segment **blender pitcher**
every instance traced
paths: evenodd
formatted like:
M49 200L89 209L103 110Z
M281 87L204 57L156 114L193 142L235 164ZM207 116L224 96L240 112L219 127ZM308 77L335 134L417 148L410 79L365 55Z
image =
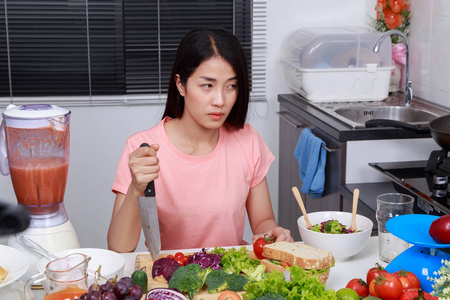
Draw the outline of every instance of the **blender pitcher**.
M69 146L70 136L69 129L70 111L60 107L46 104L31 104L20 106L9 105L3 114L2 128L0 132L0 157L0 170L4 176L10 174L14 190L19 205L25 206L30 211L31 217L30 227L45 227L58 225L68 221L63 202L67 179L69 156Z
M46 288L44 300L68 300L79 299L81 295L88 292L87 276L87 268L91 257L85 255L80 253L73 253L65 257L56 259L48 263L44 273L38 274L35 275L28 280L24 288L24 294L25 300L32 300L33 296L31 290L32 285L48 280L48 285L42 285Z

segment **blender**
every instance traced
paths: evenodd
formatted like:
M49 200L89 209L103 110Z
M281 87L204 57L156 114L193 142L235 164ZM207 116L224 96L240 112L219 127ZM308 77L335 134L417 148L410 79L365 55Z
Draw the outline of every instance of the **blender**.
M76 248L80 247L76 233L67 215L63 202L67 179L70 147L70 112L64 108L46 104L30 104L21 106L9 105L3 113L3 119L0 130L0 170L3 175L10 175L18 205L27 208L30 214L30 226L21 233L40 245L50 252ZM36 273L36 264L42 257L22 246L13 234L8 240L8 245L25 252L30 257L30 268L21 279L27 279Z

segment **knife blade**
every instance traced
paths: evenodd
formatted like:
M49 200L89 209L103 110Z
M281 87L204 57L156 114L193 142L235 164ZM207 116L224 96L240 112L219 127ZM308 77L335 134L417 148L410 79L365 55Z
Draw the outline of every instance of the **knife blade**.
M148 183L143 196L138 197L138 208L142 227L144 234L147 247L150 254L154 262L157 258L161 250L161 243L159 225L157 209L156 200L155 196L156 196L154 181ZM150 146L144 143L140 147Z

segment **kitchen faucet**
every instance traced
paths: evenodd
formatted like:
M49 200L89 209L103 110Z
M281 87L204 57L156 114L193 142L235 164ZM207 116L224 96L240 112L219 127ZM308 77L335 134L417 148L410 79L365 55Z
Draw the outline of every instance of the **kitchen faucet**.
M396 35L397 35L401 36L405 43L406 47L406 56L405 73L404 96L404 102L405 106L409 106L413 97L412 88L412 83L409 79L409 43L406 36L400 31L398 30L390 30L386 32L382 35L382 36L377 42L372 50L376 53L378 53L381 44L387 36Z

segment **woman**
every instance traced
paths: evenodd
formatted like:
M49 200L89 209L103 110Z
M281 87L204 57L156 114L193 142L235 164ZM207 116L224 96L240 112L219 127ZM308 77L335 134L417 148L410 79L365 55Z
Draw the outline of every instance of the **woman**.
M180 43L173 67L166 106L162 120L157 126L136 134L128 139L122 153L112 190L117 194L108 235L108 248L120 252L134 251L139 241L141 227L136 198L143 195L148 183L154 179L160 226L162 249L179 249L236 245L245 244L243 237L246 209L255 239L268 233L280 240L293 241L289 231L278 226L274 218L267 182L265 177L274 157L256 130L245 122L249 99L249 79L245 55L238 39L227 31L220 29L197 29L187 34ZM145 142L151 147L138 147Z

